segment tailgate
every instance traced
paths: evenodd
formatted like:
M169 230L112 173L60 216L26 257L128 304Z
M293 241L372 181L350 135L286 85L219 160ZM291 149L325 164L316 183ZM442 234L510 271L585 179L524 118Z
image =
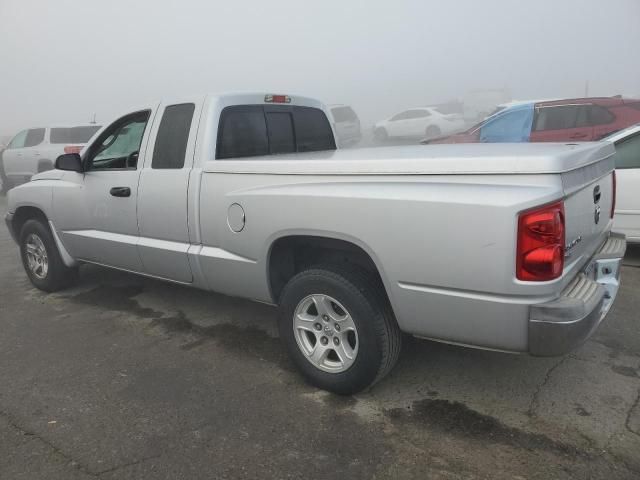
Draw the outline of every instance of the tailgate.
M565 233L566 237L565 270L565 275L572 273L583 266L598 250L608 235L612 225L611 215L614 198L614 170L615 166L613 154L594 163L561 174L565 198Z

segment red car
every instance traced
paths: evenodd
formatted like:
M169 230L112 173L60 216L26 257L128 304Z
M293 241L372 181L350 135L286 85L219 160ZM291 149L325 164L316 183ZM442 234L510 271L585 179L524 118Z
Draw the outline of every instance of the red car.
M614 132L640 122L640 100L615 97L596 97L540 102L525 102L503 109L464 132L424 143L466 143L527 142L586 141L598 140Z

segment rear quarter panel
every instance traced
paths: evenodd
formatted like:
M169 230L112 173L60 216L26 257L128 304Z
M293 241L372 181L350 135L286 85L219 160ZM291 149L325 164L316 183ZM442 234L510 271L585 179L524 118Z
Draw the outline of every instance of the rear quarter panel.
M202 246L207 253L199 258L210 288L217 291L272 302L268 284L268 262L270 247L280 237L297 234L324 236L351 241L369 253L381 275L401 329L416 335L499 349L523 351L527 348L528 305L555 297L565 279L533 285L515 281L516 218L518 212L562 197L562 184L558 175L339 175L276 175L220 173L203 173L200 193ZM227 223L227 211L232 203L239 203L245 211L246 225L240 233L233 233Z

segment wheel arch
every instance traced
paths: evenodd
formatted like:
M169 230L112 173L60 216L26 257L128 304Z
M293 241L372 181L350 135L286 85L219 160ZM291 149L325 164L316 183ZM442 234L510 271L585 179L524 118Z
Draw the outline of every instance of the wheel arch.
M292 232L283 232L270 240L266 256L266 276L268 284L268 290L273 303L278 304L281 291L289 279L304 269L320 263L344 263L353 264L373 274L385 293L389 303L393 304L383 267L369 246L356 239L346 235L338 235L334 233L311 231L294 231Z
M38 220L48 229L52 235L63 262L67 267L74 267L78 265L77 261L69 254L57 233L56 230L44 211L39 207L31 205L22 205L15 209L11 223L11 227L14 233L16 242L19 242L20 237L20 233L25 223L30 220Z
M41 221L48 229L49 227L49 219L43 210L38 207L30 205L21 205L14 211L12 222L12 227L17 238L19 238L21 229L27 221L33 219Z

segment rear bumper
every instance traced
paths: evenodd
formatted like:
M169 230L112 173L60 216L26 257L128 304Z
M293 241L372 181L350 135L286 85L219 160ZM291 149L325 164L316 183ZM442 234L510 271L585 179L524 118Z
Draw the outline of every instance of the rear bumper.
M5 222L11 236L16 243L18 241L16 233L13 228L13 220L14 214L12 213L7 213L5 216Z
M529 353L538 356L554 356L566 354L580 345L595 331L610 309L617 294L622 260L626 249L625 235L612 233L583 270L564 290L559 298L550 302L534 305L530 308L529 329Z

